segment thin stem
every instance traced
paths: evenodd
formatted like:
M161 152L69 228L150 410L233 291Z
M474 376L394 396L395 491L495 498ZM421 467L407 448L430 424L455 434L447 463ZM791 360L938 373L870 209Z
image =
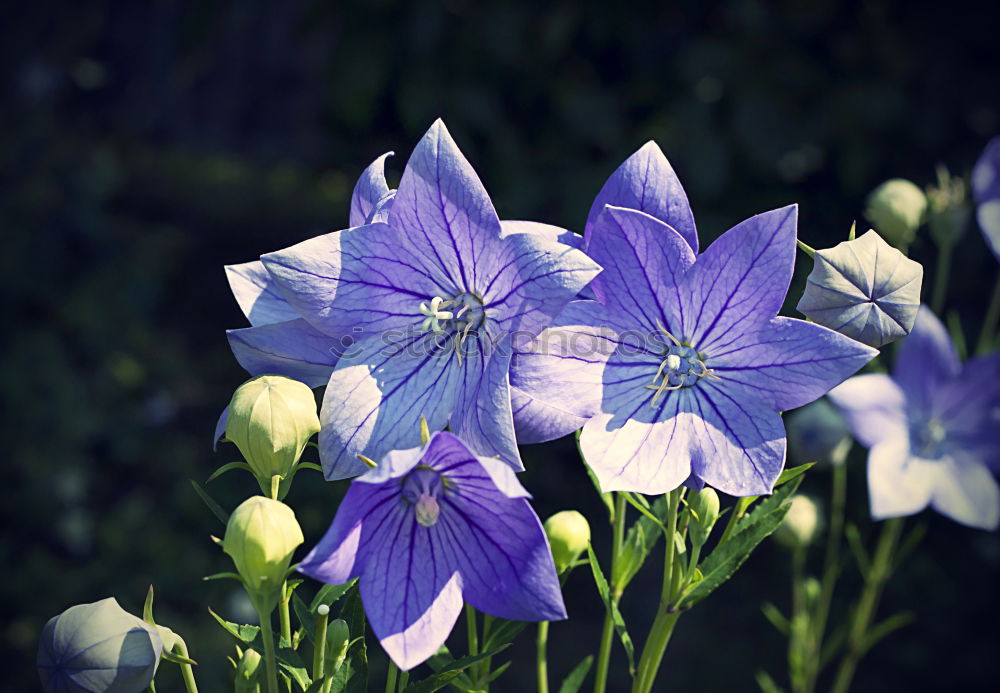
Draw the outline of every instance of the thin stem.
M795 547L792 558L792 615L789 635L788 654L788 665L790 686L793 693L804 693L807 679L806 630L808 626L807 617L807 608L804 583L806 552L805 546L800 545Z
M196 684L192 665L186 662L180 664L181 674L187 693L198 693L198 689ZM190 659L189 653L183 641L178 641L173 648L173 652L187 659Z
M548 684L547 659L547 645L549 626L549 622L543 621L538 624L536 643L536 665L537 687L538 693L548 693L549 689Z
M324 604L319 607L317 611L314 648L313 667L313 681L323 679L325 667L325 658L327 634L329 615L329 607Z
M992 344L1000 316L1000 275L998 275L997 281L994 287L990 302L983 320L982 326L976 349L976 353L981 355L987 352L990 348Z
M265 666L267 682L267 689L268 693L278 693L277 672L273 632L271 622L271 613L259 612L260 620L261 633L264 649Z
M396 693L397 683L397 677L399 672L398 668L391 658L389 660L388 667L385 690L385 693Z
M290 612L289 608L291 596L286 580L282 587L281 593L282 597L279 603L279 611L280 633L281 637L291 646L292 640L290 616Z
M493 616L483 613L483 624L481 637L483 650L488 649L488 639L494 620ZM479 680L484 681L490 673L492 658L488 657L479 663ZM488 693L489 689L489 684L484 682L483 687L484 693Z
M605 693L614 631L612 618L610 609L607 609L603 625L602 634L595 673L594 693ZM625 511L625 496L621 493L615 493L615 505L611 570L612 582L610 586L613 599L620 593L615 577L624 537Z
M884 585L892 570L893 557L903 526L903 518L892 518L884 522L870 569L865 578L865 584L857 605L854 610L844 654L830 693L846 693L849 689L858 664L865 653L865 641L869 627L875 615Z
M730 515L727 525L719 541L720 545L724 543L729 539L733 532L737 523L743 516L756 497L740 497L737 500Z
M470 605L466 603L465 608L467 624L468 638L468 655L477 655L479 651L478 644L478 630L475 609Z
M934 287L932 297L931 308L935 314L940 315L944 307L947 285L950 269L953 248L953 244L949 243L945 243L939 246L938 260L936 270Z

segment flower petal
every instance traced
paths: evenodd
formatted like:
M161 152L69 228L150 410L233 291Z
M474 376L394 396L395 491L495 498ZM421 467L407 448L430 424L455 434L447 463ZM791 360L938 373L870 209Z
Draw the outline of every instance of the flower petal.
M728 342L717 344L707 358L706 363L726 384L733 383L746 388L778 412L802 406L820 397L878 355L878 351L819 325L791 318L777 317L757 332L737 334Z
M372 212L378 204L390 191L385 178L384 172L385 160L394 154L390 151L377 158L363 171L356 184L351 197L349 222L352 227L366 224Z
M584 250L584 237L570 230L541 222L517 220L500 220L503 237L514 234L522 233L539 236L548 240L566 245L578 250Z
M960 360L946 328L927 306L921 306L911 333L900 345L894 368L894 378L904 392L911 408L926 415L932 410L937 391L943 384L956 377L961 371Z
M495 244L490 242L500 236L501 228L495 209L477 174L457 146L441 119L434 123L415 148L406 166L389 214L389 225L402 230L414 241L408 245L426 265L442 268L455 286L467 292L478 289L478 273L495 266Z
M906 412L906 397L893 379L886 374L867 374L850 378L829 392L828 396L846 417L856 439L864 446L871 447L884 440L899 438L905 439L908 434L908 428Z
M871 448L868 459L868 484L871 515L876 520L915 514L927 506L939 481L941 469L940 463L910 456L907 438L894 437L885 439Z
M350 334L338 339L317 330L304 319L299 318L290 321L227 331L227 337L234 355L239 363L252 375L275 374L282 375L301 381L312 387L319 387L326 384L339 358L353 341Z
M466 357L459 365L451 344L437 345L433 333L402 336L398 341L385 340L382 336L366 338L350 353L341 358L329 380L320 413L322 427L319 438L320 455L327 480L346 478L362 473L367 469L356 457L361 454L377 460L392 450L410 448L419 445L420 416L425 417L431 430L440 430L447 425L460 390L467 378L474 378L473 372L480 372L484 364L478 358Z
M225 269L231 290L241 309L252 325L256 326L288 321L300 317L293 307L285 299L274 280L259 260L246 263L226 266Z
M423 265L411 251L405 234L384 224L378 223L323 235L262 257L263 262L290 303L300 315L320 330L336 337L350 332L360 339L362 331L369 334L412 326L422 321L419 304L435 296L451 296L453 292L439 269Z
M217 451L219 441L224 437L226 430L228 419L228 404L220 414L215 427L213 441L213 451Z
M1000 136L992 138L984 149L973 170L970 180L974 198L980 204L992 200L1000 199Z
M691 467L694 474L704 482L729 495L742 496L770 494L784 465L786 448L785 432L780 416L766 404L740 393L734 393L721 385L703 379L694 389L694 414L690 431Z
M684 275L695 262L695 255L686 242L672 227L643 212L608 206L593 224L587 252L605 269L593 282L592 287L598 299L613 314L619 313L633 323L657 332L659 322L671 333L679 333L683 323L683 304L679 291Z
M594 225L606 205L635 209L646 213L669 225L679 233L695 253L698 249L698 238L693 215L685 192L676 174L658 145L651 140L628 158L608 179L595 199L588 216L585 234L588 245L592 236Z
M980 204L977 208L976 213L976 217L984 238L988 246L996 258L1000 261L1000 199L996 199Z
M932 507L939 512L960 523L985 530L996 530L1000 524L1000 490L995 479L988 469L982 464L952 460L943 460L938 463L944 466L934 487L931 502Z
M682 288L683 316L683 337L700 351L710 352L714 345L725 342L730 331L737 332L751 331L775 317L783 302L791 279L794 261L797 215L797 205L792 205L747 219L723 234L700 256L687 274Z
M516 440L521 444L541 443L560 438L581 428L586 422L587 418L577 416L556 406L532 397L523 391L511 386L510 390L513 419Z

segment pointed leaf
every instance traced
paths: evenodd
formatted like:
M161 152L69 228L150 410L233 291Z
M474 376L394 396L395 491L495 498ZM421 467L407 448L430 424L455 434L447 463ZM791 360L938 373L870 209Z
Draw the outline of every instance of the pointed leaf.
M217 622L229 633L234 637L246 644L251 644L258 636L260 632L260 627L251 625L242 625L227 621L223 619L210 608L207 610Z
M243 469L253 474L252 468L246 462L240 461L234 461L223 465L216 469L206 481L208 483L229 471L236 469Z
M309 642L315 642L316 615L303 600L303 599L296 594L292 594L292 606L296 616L309 641Z
M810 462L790 468L786 468L779 476L775 484L776 487L784 484L798 477L815 465L815 462Z
M310 604L309 609L310 612L315 612L320 604L325 604L331 607L335 603L356 584L356 579L343 584L337 585L324 584L320 589Z
M593 656L587 656L577 665L563 681L559 689L559 693L577 693L581 688L592 665Z
M208 494L195 480L190 480L195 491L212 512L224 526L228 523L229 514L213 499Z
M154 599L154 590L153 585L150 585L148 590L143 609L143 620L151 625L156 626L152 611Z
M293 649L286 647L277 649L276 656L278 667L297 684L302 691L306 691L311 683L311 679L309 672L298 653Z
M451 661L444 665L433 675L421 681L412 683L404 689L404 693L430 693L439 690L447 685L471 665L489 658L504 650L509 645L503 645L491 650L487 650L476 655L470 655Z
M625 622L617 604L617 600L613 598L596 556L588 543L587 551L590 564L598 590L603 601L611 616L613 625L626 652L628 659L630 673L634 672L634 646L626 627Z

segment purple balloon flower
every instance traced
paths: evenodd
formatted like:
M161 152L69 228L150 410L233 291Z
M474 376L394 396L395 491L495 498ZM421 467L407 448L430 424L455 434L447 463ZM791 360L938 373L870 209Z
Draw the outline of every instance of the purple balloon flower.
M868 475L871 514L875 519L911 515L929 506L964 525L994 530L1000 520L1000 491L989 469L1000 470L1000 352L975 358L962 365L946 329L927 307L921 307L911 334L901 343L893 375L869 374L853 377L830 392L830 399L843 410L858 441L869 448Z
M642 211L606 205L589 230L587 252L605 269L591 285L598 301L576 301L514 361L511 386L531 398L521 413L546 408L565 414L562 418L551 416L534 428L535 440L565 435L584 421L580 444L604 491L626 490L658 495L683 483L708 484L733 496L769 493L785 462L785 433L779 413L816 400L879 352L816 324L777 316L791 280L795 251L796 207L788 207L752 217L726 232L698 257L692 243L667 222ZM619 196L649 203L641 194L648 177L621 177ZM683 196L657 205L686 224L690 214ZM669 195L680 186L662 184L651 187ZM656 180L676 178L661 169ZM648 145L635 156L649 154Z
M378 458L389 451L416 445L421 415L435 431L448 425L482 454L497 455L515 468L522 468L515 441L508 384L511 341L519 335L534 337L601 269L582 252L555 240L562 231L539 223L513 222L502 225L480 180L439 119L415 147L395 194L383 193L365 217L372 223L321 236L262 257L263 265L289 305L311 331L354 342L352 348L341 355L330 373L321 413L320 453L327 479L346 478L366 471L356 455ZM302 340L298 331L288 339Z
M390 452L375 469L353 480L326 535L297 568L319 581L340 585L357 576L368 621L387 653L402 670L411 669L435 653L447 638L461 610L463 599L480 611L505 619L536 621L562 619L566 616L555 567L543 529L512 469L495 458L477 457L460 439L448 432L436 433L423 448Z
M989 247L997 258L1000 259L1000 137L994 137L987 145L973 169L971 180L971 186L977 206L977 220Z

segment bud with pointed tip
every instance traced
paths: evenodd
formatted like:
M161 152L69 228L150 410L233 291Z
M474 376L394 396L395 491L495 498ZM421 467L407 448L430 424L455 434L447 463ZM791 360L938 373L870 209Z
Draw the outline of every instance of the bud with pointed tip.
M923 222L927 207L927 200L923 191L912 182L904 179L891 179L878 186L868 197L866 216L877 230L896 247L905 250L914 239L916 231Z
M570 510L558 512L547 519L544 524L544 530L550 545L557 572L562 573L568 569L586 549L591 537L589 524L586 519L580 512Z
M807 547L816 537L820 528L820 513L817 503L806 495L795 495L791 501L789 510L774 534L775 538L783 545L789 548Z
M694 546L702 546L707 540L720 514L720 500L715 490L709 487L705 487L699 491L690 493L687 502L693 514L689 526L689 533Z
M237 664L234 680L234 689L235 693L259 693L260 687L261 656L257 651L249 648L243 652Z
M294 551L304 540L293 510L282 502L261 496L256 496L248 499L235 509L229 519L222 544L225 552L231 557L253 603L262 616L271 612L279 600L282 586L287 574Z
M259 481L265 493L269 492L272 476L286 477L298 461L308 441L320 428L314 395L311 389L303 383L283 376L265 375L251 379L236 389L229 406L226 427L226 437L237 445Z
M45 693L135 693L146 689L153 679L163 648L161 636L157 628L123 610L113 597L96 602L73 606L49 620L43 629L36 663Z
M826 398L811 403L792 412L786 418L786 426L790 451L799 462L815 462L838 465L845 461L853 440L851 432L844 417Z

